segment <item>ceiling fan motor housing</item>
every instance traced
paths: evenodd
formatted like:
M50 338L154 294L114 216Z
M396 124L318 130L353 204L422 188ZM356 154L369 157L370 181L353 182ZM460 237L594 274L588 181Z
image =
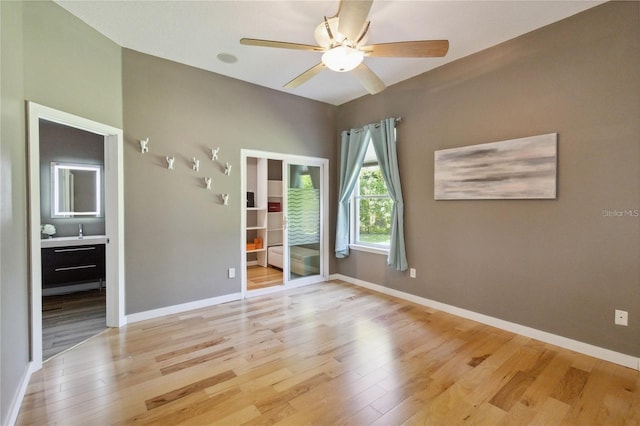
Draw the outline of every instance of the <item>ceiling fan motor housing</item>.
M326 19L316 27L314 34L317 44L328 50L322 55L322 62L330 69L337 72L347 72L352 70L358 66L362 61L364 57L364 53L358 49L355 41L348 40L345 36L338 31L339 25L339 16ZM363 37L359 39L359 45L363 45L368 37L368 31Z
M367 41L369 37L369 32L367 31L364 35L360 34L359 43L358 40L348 40L345 35L341 34L338 30L339 26L339 17L327 18L326 22L328 23L333 39L329 34L324 21L317 26L314 32L315 39L319 46L329 49L338 45L346 45L352 47L356 47L364 45Z

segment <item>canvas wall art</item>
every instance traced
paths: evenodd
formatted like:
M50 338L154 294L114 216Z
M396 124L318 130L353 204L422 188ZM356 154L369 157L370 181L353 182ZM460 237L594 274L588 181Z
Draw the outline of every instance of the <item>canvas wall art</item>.
M492 199L555 199L557 184L557 132L537 136L435 151L434 160L434 199L439 200Z

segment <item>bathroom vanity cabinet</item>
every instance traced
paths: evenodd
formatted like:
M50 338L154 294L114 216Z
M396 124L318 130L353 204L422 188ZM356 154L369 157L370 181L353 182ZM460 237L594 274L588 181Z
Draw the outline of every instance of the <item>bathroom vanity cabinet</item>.
M105 278L105 244L90 244L88 245L77 245L46 248L42 248L42 288L49 288L89 282L100 282L100 287Z

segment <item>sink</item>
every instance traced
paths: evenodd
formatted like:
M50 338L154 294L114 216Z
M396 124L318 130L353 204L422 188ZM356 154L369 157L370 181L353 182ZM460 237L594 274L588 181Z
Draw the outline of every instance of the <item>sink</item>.
M108 238L104 235L85 235L82 239L77 236L67 237L58 237L43 239L41 239L41 248L65 247L68 246L77 246L99 244L106 244Z

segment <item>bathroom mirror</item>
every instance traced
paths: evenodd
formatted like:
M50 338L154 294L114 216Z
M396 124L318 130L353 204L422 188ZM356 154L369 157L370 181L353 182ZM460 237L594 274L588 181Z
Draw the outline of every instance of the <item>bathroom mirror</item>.
M51 218L102 217L102 166L96 165L75 164L51 162Z

